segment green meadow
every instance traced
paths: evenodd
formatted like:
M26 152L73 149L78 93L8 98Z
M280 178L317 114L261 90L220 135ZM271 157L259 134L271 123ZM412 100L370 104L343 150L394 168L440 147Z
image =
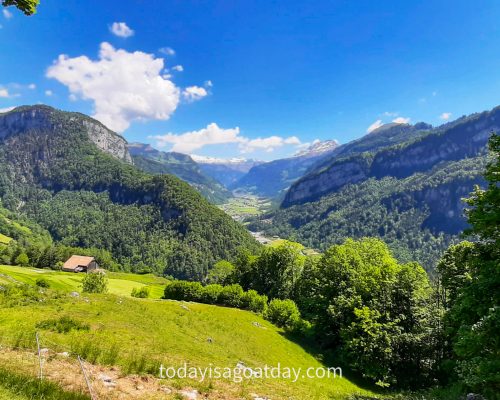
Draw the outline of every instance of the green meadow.
M118 366L124 374L147 374L158 376L160 366L182 367L186 362L189 366L203 368L209 367L234 368L240 362L251 368L262 368L266 365L305 369L325 367L320 358L297 343L283 331L254 313L237 309L194 303L155 299L136 299L129 296L132 288L147 285L154 289L155 297L159 297L163 280L152 276L125 274L110 274L109 294L103 295L82 294L74 298L66 292L78 290L82 275L7 266L1 266L0 271L3 279L33 284L38 277L44 277L53 287L65 292L48 291L46 298L25 304L0 308L0 342L5 345L21 345L34 349L34 335L38 330L42 346L57 352L67 351L81 356L91 363ZM209 398L220 398L220 393L233 393L234 398L251 398L252 393L277 399L343 399L353 395L374 396L373 392L358 386L347 378L341 378L301 378L294 383L287 379L252 379L236 382L232 379L198 381L186 378L165 379L165 384L174 388L192 387L207 394ZM71 330L63 334L47 328L40 328L42 322L59 319L67 316L77 322L88 326L87 330ZM342 367L342 365L327 365L333 367Z

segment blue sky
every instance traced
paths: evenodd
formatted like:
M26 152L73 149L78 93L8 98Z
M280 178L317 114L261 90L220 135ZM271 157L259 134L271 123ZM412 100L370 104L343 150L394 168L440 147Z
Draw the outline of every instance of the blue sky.
M438 124L465 114L492 108L500 103L500 2L496 1L285 1L157 1L135 0L42 0L38 13L29 19L11 7L0 15L0 109L41 102L60 108L94 115L132 141L149 142L164 149L209 156L272 159L289 155L316 139L336 139L343 143L364 135L370 125L394 120Z

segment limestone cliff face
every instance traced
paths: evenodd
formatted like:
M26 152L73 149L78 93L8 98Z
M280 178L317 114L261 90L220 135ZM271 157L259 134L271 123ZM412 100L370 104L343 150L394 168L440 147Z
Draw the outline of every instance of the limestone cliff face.
M19 107L7 113L0 114L0 139L5 139L14 134L24 134L33 131L51 133L49 132L59 133L70 129L84 132L93 143L100 149L116 158L128 163L132 163L132 159L128 151L126 140L121 136L108 129L99 122L82 114L61 112L47 106L38 105L36 106L27 106Z
M335 192L347 184L353 184L371 178L381 178L387 176L399 178L404 178L419 172L427 171L443 162L455 161L478 156L486 152L486 143L492 131L500 132L500 106L491 111L473 115L431 130L427 134L405 143L366 153L364 157L359 154L334 161L306 175L291 186L282 204L283 207L315 200L324 195Z

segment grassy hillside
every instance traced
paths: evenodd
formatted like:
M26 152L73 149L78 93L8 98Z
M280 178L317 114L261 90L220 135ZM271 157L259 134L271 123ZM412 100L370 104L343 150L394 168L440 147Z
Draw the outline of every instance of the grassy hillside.
M6 284L16 282L30 284L34 285L37 279L44 278L49 284L52 289L67 291L76 291L81 292L81 282L85 274L77 273L54 271L46 269L40 269L12 266L0 265L0 283ZM144 275L108 272L107 275L109 279L109 292L113 294L124 296L130 296L132 289L147 286L150 290L150 297L160 299L163 295L163 291L167 280L150 274Z
M76 297L50 291L24 298L20 303L8 304L0 293L0 340L3 345L22 345L33 348L34 331L39 331L42 346L57 352L67 351L79 354L93 364L116 365L121 369L122 374L147 373L158 376L158 365L180 367L186 363L190 366L203 367L213 366L235 368L238 362L243 362L250 368L278 365L305 369L323 367L322 363L302 347L287 338L284 332L255 314L236 309L193 303L148 299L137 299L113 295L88 295ZM237 383L230 379L211 380L201 383L191 379L180 379L162 380L162 384L175 390L183 388L196 388L212 399L250 399L253 392L274 399L342 399L354 394L373 395L345 378L300 378L294 383L286 379L252 379ZM36 327L40 322L56 319L69 315L74 320L90 326L90 330L72 330L66 334ZM20 278L19 269L2 268L3 273ZM1 360L14 368L15 361ZM173 396L161 398L178 398Z

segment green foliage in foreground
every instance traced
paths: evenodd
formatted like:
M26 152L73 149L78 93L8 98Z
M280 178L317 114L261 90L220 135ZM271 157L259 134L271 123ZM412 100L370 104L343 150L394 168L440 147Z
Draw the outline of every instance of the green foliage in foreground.
M46 380L40 381L39 379L32 377L15 373L0 365L0 389L4 388L10 395L4 398L19 400L27 399L50 400L91 400L87 395L65 391L60 387L58 385Z
M10 6L14 6L18 8L20 10L26 15L31 15L35 13L40 1L38 0L2 0L2 5L6 7Z
M469 232L477 241L473 243L465 242L450 248L442 259L438 267L440 273L443 290L442 297L446 307L445 324L445 339L450 345L445 348L445 359L442 366L449 374L451 367L457 375L451 378L462 383L468 388L485 394L488 399L500 399L500 213L500 136L494 135L490 138L489 146L493 159L486 169L485 177L488 182L487 190L482 190L477 187L467 202L470 207L467 211L468 220L471 225Z

